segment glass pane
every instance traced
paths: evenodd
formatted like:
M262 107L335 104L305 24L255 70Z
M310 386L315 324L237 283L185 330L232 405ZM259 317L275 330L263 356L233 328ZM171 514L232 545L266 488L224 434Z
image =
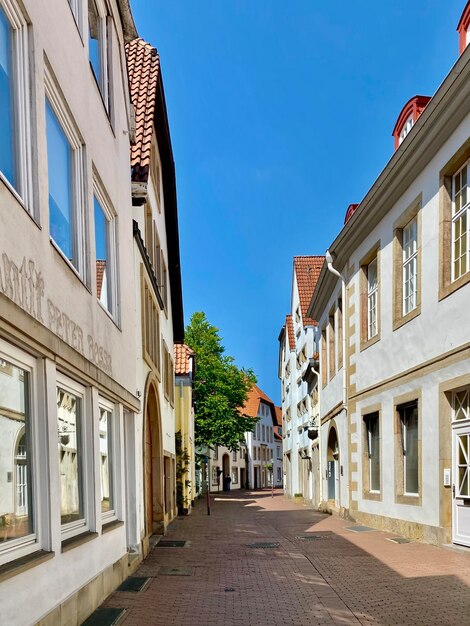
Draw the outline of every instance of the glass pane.
M380 445L379 422L378 416L369 418L370 444L370 491L380 491Z
M463 496L470 496L470 491L468 467L459 467L459 488L458 495Z
M468 435L458 436L459 445L458 462L459 465L468 465L469 460L468 449Z
M96 78L101 89L102 80L102 76L100 58L100 36L101 20L94 0L88 0L89 42L89 60Z
M110 411L100 407L100 421L99 425L100 437L100 459L101 463L100 467L101 487L101 509L103 513L113 509L112 476L111 451L112 423L112 414Z
M112 306L110 294L111 282L111 277L109 273L109 222L99 202L95 196L94 202L95 239L96 259L96 268L97 296L102 305L112 313Z
M404 409L405 413L405 491L408 493L419 493L418 476L418 411L417 407L409 407Z
M70 184L71 162L71 147L48 101L46 101L46 117L47 139L49 198L49 217L50 235L68 259L73 263L73 234L71 193Z
M0 135L1 139L0 144L0 169L2 173L14 187L16 183L14 153L14 125L13 90L11 64L12 27L0 7Z
M81 402L80 398L58 387L57 392L58 424L58 442L61 500L61 523L64 524L84 518L83 506L81 432Z
M375 259L368 265L367 270L368 288L369 294L377 285L377 259Z
M30 436L29 393L29 373L0 358L0 518L0 543L26 536L33 532L31 481Z

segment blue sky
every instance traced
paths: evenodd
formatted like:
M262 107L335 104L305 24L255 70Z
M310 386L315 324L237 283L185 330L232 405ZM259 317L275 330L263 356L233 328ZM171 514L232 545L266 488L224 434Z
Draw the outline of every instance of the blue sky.
M293 255L322 254L342 227L347 205L361 200L393 153L391 132L401 108L412 95L433 95L458 56L458 37L455 30L466 0L373 1L261 0L171 0L135 0L132 4L139 35L159 48L176 166L185 323L194 311L204 310L209 320L220 329L226 351L236 358L237 365L254 368L260 387L279 405L281 388L277 375L278 335L289 310Z

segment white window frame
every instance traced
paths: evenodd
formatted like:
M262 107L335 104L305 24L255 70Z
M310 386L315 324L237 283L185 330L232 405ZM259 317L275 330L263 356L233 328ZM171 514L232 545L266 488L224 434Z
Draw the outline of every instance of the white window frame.
M100 410L101 408L111 413L112 428L111 429L111 435L108 439L111 449L108 455L108 462L111 467L111 473L110 490L112 490L112 494L113 508L105 512L101 512L101 456L99 442L98 443L99 469L100 475L99 479L100 497L99 502L101 518L103 524L116 520L118 518L119 500L118 480L120 428L120 424L119 413L113 403L99 395L98 400L98 413L97 417L98 425L98 438L99 434Z
M405 225L402 231L402 245L403 249L402 264L402 314L406 315L417 308L417 299L418 287L417 283L418 275L418 220L416 216ZM411 246L410 254L407 254L407 249L409 242ZM408 289L411 284L415 285L413 291Z
M33 140L31 126L31 119L32 103L30 87L31 80L30 73L30 51L28 27L27 21L18 4L15 0L0 0L0 5L12 27L12 75L14 104L15 162L15 167L18 180L18 188L14 187L0 172L0 179L4 182L26 211L36 218L34 203L32 150Z
M110 14L107 4L104 0L93 0L97 10L100 23L98 27L100 31L99 42L99 58L101 73L101 81L95 74L92 65L90 68L96 80L106 110L110 115L111 111L111 78L112 46L111 42L112 32ZM89 27L87 16L87 34Z
M85 217L86 201L85 187L86 183L85 147L77 128L68 111L50 70L46 64L45 73L45 96L63 131L68 141L72 151L71 166L71 183L72 217L75 229L73 246L76 250L77 256L77 267L69 260L54 239L50 235L50 241L75 273L86 283L87 279L86 262L86 221ZM47 146L47 130L45 137ZM50 228L50 221L47 226Z
M455 281L467 273L470 269L470 179L470 159L452 176L452 227L451 250L451 273L452 281ZM465 217L466 221L466 229L464 234L460 233L459 237L460 241L464 235L466 239L465 251L460 250L460 254L458 258L461 259L465 254L465 268L463 272L456 273L455 267L456 261L455 254L456 232L457 224ZM456 210L456 181L458 176L462 176L464 170L466 175L465 188L465 202L463 202L457 212ZM458 193L463 195L463 186Z
M48 488L44 480L44 466L45 452L41 447L42 435L37 417L39 413L38 398L38 365L36 359L9 343L0 339L0 358L27 372L29 376L30 443L32 448L28 451L30 456L31 474L30 472L32 494L31 498L32 506L31 514L33 518L34 528L33 532L23 537L0 543L0 565L22 557L44 548L44 516L46 512L48 495Z
M408 135L412 128L414 124L413 116L411 115L410 115L405 122L400 133L399 140L399 144L401 144L407 135Z
M90 487L93 483L93 446L89 444L92 440L91 424L92 422L90 413L91 411L90 390L67 376L58 372L56 378L56 387L61 389L68 393L80 398L81 413L80 418L81 439L80 444L82 475L83 518L78 520L61 525L61 539L64 541L70 538L90 530L93 521L92 516L94 512L94 507L92 499L95 490ZM60 494L59 496L59 514L61 509ZM56 425L58 422L58 417L56 414ZM58 464L57 472L60 466Z
M367 339L369 340L378 335L378 286L379 282L378 273L378 258L376 255L367 265ZM371 265L375 263L376 269L376 277L375 284L371 283L369 274Z
M366 428L367 448L368 446L367 454L368 452L369 474L369 493L377 493L377 494L381 492L380 487L377 489L372 489L372 434L371 423L372 419L377 420L378 424L379 434L378 446L379 464L379 485L381 481L381 472L382 468L381 466L380 443L380 423L379 412L365 415L364 418Z
M107 221L108 253L110 257L109 261L110 265L106 280L110 282L111 310L103 305L96 294L98 302L105 312L118 324L120 320L119 283L118 260L117 251L118 247L117 240L117 216L107 196L102 187L95 178L93 185L93 194L99 203ZM96 237L95 239L95 281L96 279Z
M74 18L81 37L83 36L83 13L84 15L83 6L83 0L68 0L69 5Z

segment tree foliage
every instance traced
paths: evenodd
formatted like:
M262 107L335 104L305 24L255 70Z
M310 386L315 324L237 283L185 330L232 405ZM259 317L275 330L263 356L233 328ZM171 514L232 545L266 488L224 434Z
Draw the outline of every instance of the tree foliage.
M195 403L195 436L197 445L212 447L216 445L225 446L232 450L237 450L244 439L244 433L252 430L256 422L253 418L244 416L241 411L252 385L257 381L252 370L239 369L231 356L226 355L218 329L210 324L203 312L196 312L192 316L185 332L185 343L195 352L196 362L196 369L194 385Z

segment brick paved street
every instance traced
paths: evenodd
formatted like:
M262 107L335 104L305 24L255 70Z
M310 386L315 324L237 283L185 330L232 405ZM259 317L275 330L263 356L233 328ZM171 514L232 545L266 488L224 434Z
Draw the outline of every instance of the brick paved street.
M443 549L418 543L398 544L387 540L394 535L378 531L357 533L348 530L352 523L315 512L286 499L278 492L273 499L269 491L233 493L214 498L211 517L206 516L205 502L200 501L190 516L177 519L165 539L190 541L189 547L177 548L156 547L134 576L150 576L149 584L139 593L117 592L108 598L104 606L128 609L121 624L132 626L155 624L167 626L197 626L349 624L452 625L470 624L470 554L451 549ZM163 575L159 567L184 568L185 576ZM277 548L253 548L246 545L257 542L279 543ZM318 538L309 540L298 537L309 533Z

